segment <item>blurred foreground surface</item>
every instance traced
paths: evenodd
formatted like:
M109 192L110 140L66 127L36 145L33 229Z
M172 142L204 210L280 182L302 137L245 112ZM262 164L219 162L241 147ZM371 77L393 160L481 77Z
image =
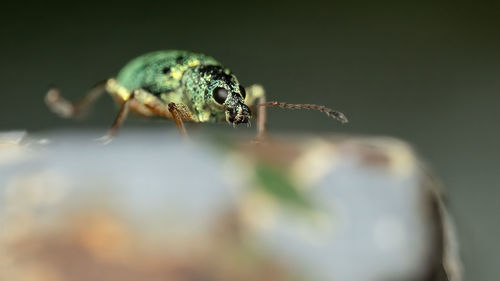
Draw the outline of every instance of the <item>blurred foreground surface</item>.
M38 281L123 280L297 280L339 281L392 280L447 280L442 264L443 260L451 280L460 280L459 261L449 257L454 255L442 230L447 228L434 182L405 143L391 138L313 137L282 136L260 145L251 144L248 139L202 138L184 144L173 131L167 133L128 131L106 146L91 140L99 133L55 133L44 136L28 136L20 133L0 134L0 280Z

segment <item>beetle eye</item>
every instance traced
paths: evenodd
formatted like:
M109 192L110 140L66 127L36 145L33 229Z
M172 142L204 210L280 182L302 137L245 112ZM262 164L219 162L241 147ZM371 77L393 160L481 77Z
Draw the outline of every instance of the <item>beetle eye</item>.
M239 88L241 94L244 100L246 97L246 92L244 87L240 85Z
M228 95L228 91L226 89L219 87L217 88L215 88L212 94L215 101L220 104L223 104L227 98Z
M162 73L164 74L168 74L170 71L170 67L165 67L162 69Z

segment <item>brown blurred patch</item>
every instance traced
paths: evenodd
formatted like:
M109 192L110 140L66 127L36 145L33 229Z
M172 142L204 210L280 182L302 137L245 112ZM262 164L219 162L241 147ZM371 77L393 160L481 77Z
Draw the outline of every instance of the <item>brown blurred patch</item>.
M243 143L241 149L237 149L236 151L245 152L245 157L256 160L263 163L272 164L277 166L288 165L296 159L302 152L300 147L296 143L288 141L275 141L271 139L263 142L253 143Z
M140 247L145 238L142 231L128 224L119 216L107 210L82 211L64 218L50 229L35 228L30 234L15 240L0 241L0 260L9 270L0 272L0 280L32 281L65 281L112 280L129 281L146 280L150 281L163 280L183 281L238 280L245 281L288 280L286 271L278 263L252 247L250 243L240 238L237 218L230 215L221 216L220 221L214 222L213 233L206 233L206 241L191 241L205 243L198 250L182 251L188 245L179 244L167 250L164 245L158 245L157 252L145 251Z

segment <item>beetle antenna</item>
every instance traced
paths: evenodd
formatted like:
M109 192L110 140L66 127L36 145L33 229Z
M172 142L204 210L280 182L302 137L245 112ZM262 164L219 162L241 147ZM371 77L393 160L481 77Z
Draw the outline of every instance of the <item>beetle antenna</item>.
M272 101L268 102L257 104L257 106L276 106L281 108L290 109L301 109L316 110L325 113L326 115L339 121L342 123L347 123L348 121L347 117L341 112L331 109L321 105L311 104L291 104L282 102Z

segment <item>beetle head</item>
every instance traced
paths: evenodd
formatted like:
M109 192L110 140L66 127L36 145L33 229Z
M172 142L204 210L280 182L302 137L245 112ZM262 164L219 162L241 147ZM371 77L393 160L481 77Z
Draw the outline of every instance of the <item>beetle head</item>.
M248 123L251 113L250 109L245 103L246 93L244 87L240 85L237 79L229 70L219 66L207 65L209 66L201 66L199 69L200 79L206 83L206 89L204 102L209 107L212 114L217 116L217 119L221 119L233 125L244 123Z

